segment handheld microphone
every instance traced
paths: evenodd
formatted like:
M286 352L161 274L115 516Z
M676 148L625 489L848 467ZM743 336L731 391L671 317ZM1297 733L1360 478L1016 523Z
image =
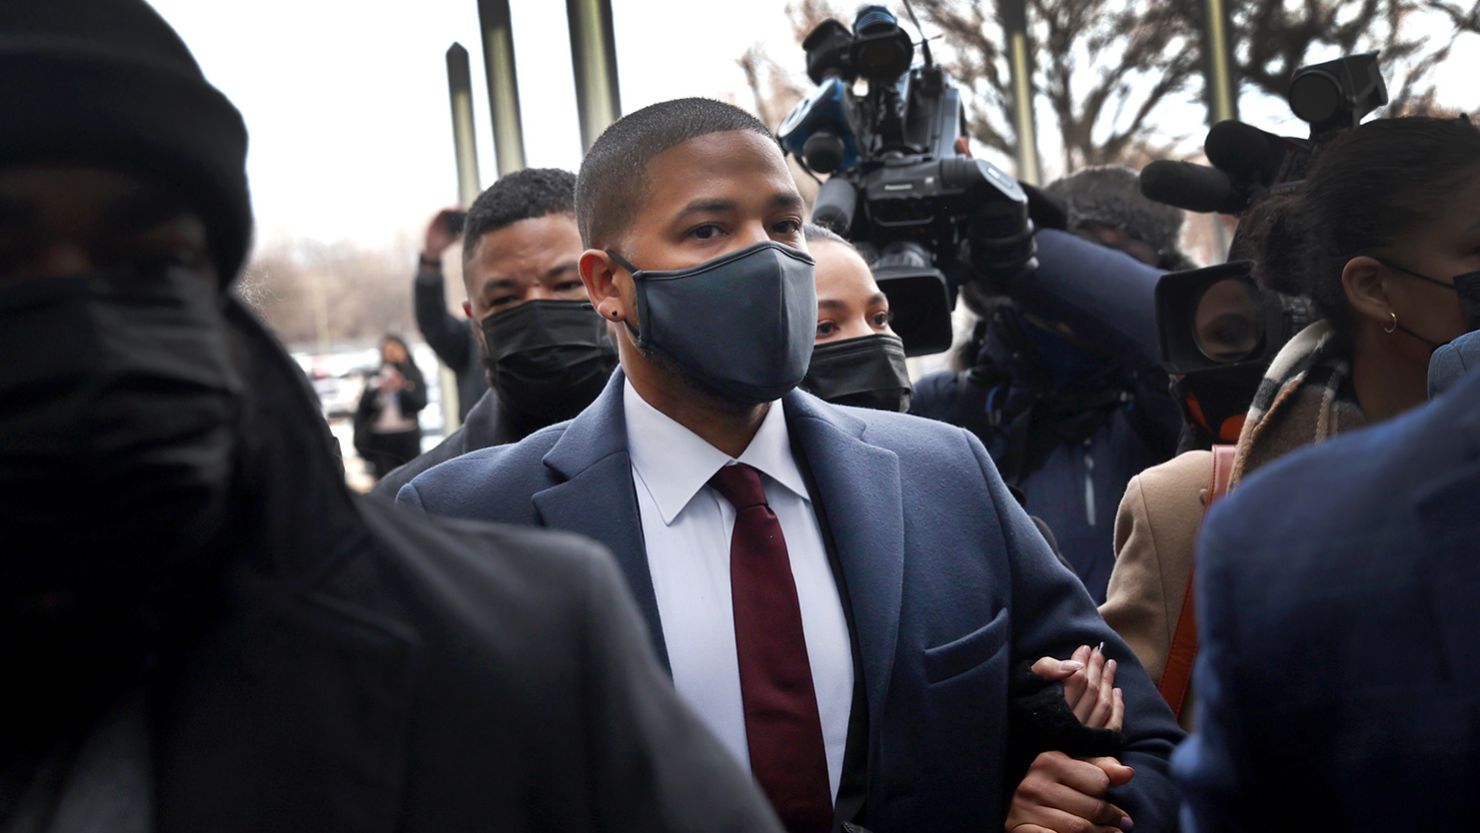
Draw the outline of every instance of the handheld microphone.
M1141 193L1149 199L1199 213L1211 213L1238 214L1248 206L1248 197L1224 172L1212 167L1177 161L1160 160L1149 163L1141 172L1139 178Z

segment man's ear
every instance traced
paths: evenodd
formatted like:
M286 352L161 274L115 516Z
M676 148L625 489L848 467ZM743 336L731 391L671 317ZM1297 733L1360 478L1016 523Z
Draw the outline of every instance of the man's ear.
M623 321L627 312L616 283L616 276L621 267L605 252L597 249L587 249L581 256L578 262L579 272L590 302L600 316L607 321Z
M1392 304L1387 292L1386 268L1374 258L1360 255L1348 261L1343 269L1341 279L1345 295L1356 316L1367 319L1381 326L1388 326L1391 320Z

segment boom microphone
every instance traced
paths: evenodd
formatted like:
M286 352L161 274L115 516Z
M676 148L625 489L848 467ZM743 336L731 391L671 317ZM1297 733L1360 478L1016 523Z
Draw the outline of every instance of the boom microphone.
M1247 195L1237 187L1226 173L1212 167L1177 161L1160 160L1149 163L1141 172L1139 178L1141 193L1149 199L1194 212L1236 214L1244 210L1248 203Z
M1214 125L1208 133L1204 147L1208 159L1216 167L1236 179L1268 186L1277 178L1289 147L1288 140L1236 120L1225 120Z

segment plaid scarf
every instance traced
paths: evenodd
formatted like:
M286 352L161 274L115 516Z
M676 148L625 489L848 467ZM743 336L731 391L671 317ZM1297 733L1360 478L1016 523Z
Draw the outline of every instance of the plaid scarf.
M1366 420L1350 387L1350 362L1346 350L1339 344L1331 325L1325 321L1316 321L1300 332L1283 347L1268 368L1252 402L1239 441L1231 482L1236 485L1244 476L1265 464L1301 447L1323 441L1333 436L1362 426Z

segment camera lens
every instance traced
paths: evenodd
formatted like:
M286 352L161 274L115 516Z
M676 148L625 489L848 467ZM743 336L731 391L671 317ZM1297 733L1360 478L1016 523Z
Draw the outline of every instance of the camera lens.
M1264 340L1261 297L1259 291L1250 278L1232 277L1215 282L1206 288L1199 299L1194 314L1194 338L1199 351L1211 361L1228 364L1244 361L1256 355Z
M808 137L803 147L802 156L808 167L818 173L831 174L841 166L846 150L843 140L830 131L820 130Z
M1324 72L1307 72L1294 79L1289 92L1289 101L1292 111L1300 118L1310 124L1321 124L1335 117L1340 111L1343 101L1342 91L1337 80Z

